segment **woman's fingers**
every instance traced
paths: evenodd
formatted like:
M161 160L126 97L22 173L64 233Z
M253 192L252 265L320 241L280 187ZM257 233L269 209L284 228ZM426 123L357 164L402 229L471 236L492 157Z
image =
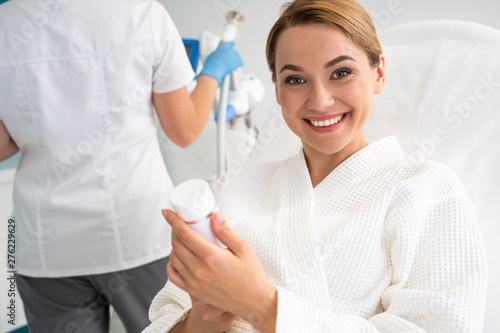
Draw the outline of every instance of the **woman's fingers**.
M232 252L237 256L239 256L244 253L247 248L247 243L242 239L230 228L226 222L224 217L221 212L215 212L211 218L211 226L212 230L218 239Z
M192 303L193 309L201 319L211 324L212 327L214 324L221 330L225 330L231 327L236 317L235 315L229 312L222 310L207 303L191 295L190 294Z
M177 214L172 211L168 210L163 210L162 213L167 221L172 227L172 235L174 236L192 252L197 256L201 255L205 253L211 249L218 248L216 245L206 240L201 234L190 228L188 224L180 218Z
M173 251L170 255L170 260L168 264L167 265L167 273L168 279L178 287L183 290L186 291L187 287L186 283L182 275L178 270L176 266L185 268L182 263L177 258L174 253Z

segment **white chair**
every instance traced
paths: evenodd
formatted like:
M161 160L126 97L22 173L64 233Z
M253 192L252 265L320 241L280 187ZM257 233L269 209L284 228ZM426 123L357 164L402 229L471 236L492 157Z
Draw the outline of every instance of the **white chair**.
M426 158L442 162L453 169L460 177L476 207L480 227L484 238L489 267L489 287L484 332L500 332L500 259L500 187L500 31L480 24L456 21L431 21L411 23L393 27L381 32L379 36L386 58L387 80L385 92L375 97L373 111L367 126L366 134L369 142L395 133L405 152L418 159Z

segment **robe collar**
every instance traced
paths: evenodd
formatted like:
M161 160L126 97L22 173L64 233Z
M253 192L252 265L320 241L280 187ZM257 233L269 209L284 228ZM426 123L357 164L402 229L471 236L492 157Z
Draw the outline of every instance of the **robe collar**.
M336 190L340 190L353 181L364 177L378 165L383 166L389 161L402 156L402 152L396 138L392 136L375 142L357 152L348 158L335 169L319 184L313 189L304 155L303 150L290 160L285 170L286 183L284 188L286 200L285 204L287 215L282 221L280 226L283 244L284 256L291 265L285 269L285 285L303 298L319 306L328 308L330 303L327 280L321 248L315 232L313 220L315 203L322 198L327 198Z
M335 187L339 189L363 177L377 166L387 164L387 162L404 156L400 146L395 136L390 136L376 141L366 146L349 157L338 166L314 188L314 194L320 195L327 191L331 191L330 183L335 183ZM307 179L312 189L312 183L308 171L303 149L295 157L297 167L306 171Z

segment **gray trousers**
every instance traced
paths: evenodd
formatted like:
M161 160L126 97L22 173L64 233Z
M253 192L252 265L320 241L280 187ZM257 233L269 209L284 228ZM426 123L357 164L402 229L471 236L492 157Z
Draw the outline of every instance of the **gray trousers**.
M167 282L166 266L168 262L168 257L149 264L128 270L104 274L63 278L36 278L18 275L16 279L19 292L23 301L27 320L30 333L103 333L108 332L110 319L109 310L110 304L114 308L129 333L138 333L151 323L148 318L148 310L153 298Z

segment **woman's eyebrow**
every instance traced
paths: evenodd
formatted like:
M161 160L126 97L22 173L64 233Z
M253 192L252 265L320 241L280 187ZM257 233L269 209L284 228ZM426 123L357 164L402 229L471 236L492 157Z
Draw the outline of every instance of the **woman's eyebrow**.
M286 64L280 69L279 73L283 72L285 70L300 71L298 72L302 71L302 68L298 66L290 64Z
M350 56L346 55L342 55L328 62L325 66L325 68L328 68L332 67L338 63L343 61L350 60L356 62L356 60ZM304 70L300 67L292 64L284 64L286 65L282 66L279 72L280 73L286 70L298 71L299 72Z
M332 67L338 63L343 61L350 60L356 62L356 60L350 56L346 55L342 55L328 62L325 66L325 68L329 68Z

